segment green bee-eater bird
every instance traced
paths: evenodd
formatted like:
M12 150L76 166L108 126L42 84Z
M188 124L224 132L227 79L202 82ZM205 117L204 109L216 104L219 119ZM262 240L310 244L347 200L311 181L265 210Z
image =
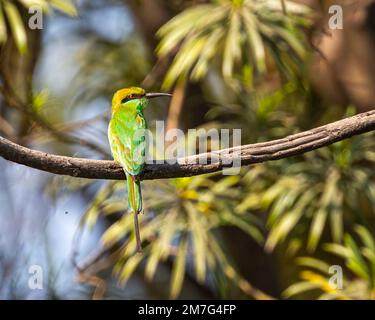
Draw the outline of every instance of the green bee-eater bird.
M145 163L145 129L147 129L147 124L143 112L144 108L146 107L150 98L165 96L171 96L170 94L162 93L146 93L144 89L137 87L130 87L118 91L114 94L112 102L112 114L108 129L108 136L112 154L114 158L123 168L127 178L128 200L128 207L134 215L134 221L137 249L138 253L142 251L138 220L138 214L143 211L142 202L141 187L139 178Z

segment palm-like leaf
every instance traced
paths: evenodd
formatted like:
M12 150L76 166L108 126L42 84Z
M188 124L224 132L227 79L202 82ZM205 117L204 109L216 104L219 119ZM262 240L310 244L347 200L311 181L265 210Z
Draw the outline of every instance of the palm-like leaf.
M222 0L200 5L187 9L163 26L158 33L161 40L157 50L159 56L164 56L173 52L178 48L178 52L165 78L164 85L168 89L176 80L190 78L197 80L203 77L207 72L208 68L216 59L220 55L222 59L222 74L228 83L236 84L235 78L242 73L243 66L251 66L258 76L266 72L266 56L274 57L281 70L288 73L296 71L299 67L306 54L304 39L301 28L309 26L307 18L308 11L306 7L287 1L285 3L289 14L285 14L281 1L267 0L258 1L250 0L237 1L229 0ZM297 67L292 65L297 63Z
M319 292L319 299L374 299L375 285L375 241L373 235L369 230L362 226L357 225L355 231L361 242L360 246L349 234L345 234L344 245L332 244L325 245L326 250L334 255L344 259L347 271L343 276L343 288L336 288L330 284L330 279L332 275L329 272L330 268L329 264L318 259L307 257L299 258L297 261L299 265L309 268L311 270L304 270L301 274L302 281L289 286L282 294L286 297L290 297L313 290Z
M202 176L165 181L152 181L145 183L143 192L146 214L140 217L141 233L145 243L143 258L134 257L135 243L132 225L132 216L126 214L106 230L101 239L104 246L109 247L116 243L123 243L121 255L114 269L120 283L125 285L143 260L146 279L150 280L154 278L158 266L161 262L172 261L172 270L170 295L173 299L178 296L181 290L185 272L192 266L197 281L204 284L206 280L208 271L220 271L225 274L225 268L231 267L222 251L220 243L213 231L221 226L234 225L241 229L260 243L263 239L259 227L259 221L249 213L236 214L232 209L238 204L240 192L235 186L239 183L239 177L230 176L214 181L208 176ZM118 191L123 191L123 183L110 183L98 192L96 197L87 211L85 218L90 225L96 220L99 213L110 214L125 210L125 201L118 198ZM235 272L230 281L242 278ZM241 283L248 283L243 278ZM108 198L105 202L102 198Z
M256 207L269 210L268 225L270 229L270 233L266 243L266 249L271 250L280 242L289 237L293 238L293 234L298 234L297 225L300 221L304 227L307 221L312 221L308 233L307 249L312 253L316 248L327 224L330 225L332 239L336 242L341 243L343 236L344 223L354 222L358 213L364 220L375 204L375 199L371 191L375 185L375 178L372 170L373 162L368 155L373 154L373 135L355 138L351 141L337 144L324 150L303 156L301 161L281 161L275 165L266 165L264 169L268 171L267 176L271 178L270 169L283 168L282 177L259 194L261 199ZM346 155L348 162L340 163L342 154ZM356 150L359 145L363 146L362 152ZM302 163L311 163L308 168ZM362 202L358 202L356 197L360 197ZM346 170L349 166L352 170Z

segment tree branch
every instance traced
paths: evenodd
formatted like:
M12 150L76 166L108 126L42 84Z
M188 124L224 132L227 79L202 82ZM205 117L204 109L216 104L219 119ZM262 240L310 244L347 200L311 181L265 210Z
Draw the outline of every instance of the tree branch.
M323 147L356 135L375 130L375 110L364 113L296 134L284 138L262 143L251 144L212 152L205 154L200 154L186 158L180 158L176 164L147 164L141 176L141 180L185 177L215 172L231 165L225 164L237 157L236 152L241 156L241 165L246 165L285 158L300 154ZM117 180L125 178L122 168L115 161L85 159L54 155L26 148L16 144L0 136L0 155L7 160L52 173L76 177L98 179L110 179ZM208 157L208 164L200 164L197 160ZM210 162L214 156L218 157L218 161Z

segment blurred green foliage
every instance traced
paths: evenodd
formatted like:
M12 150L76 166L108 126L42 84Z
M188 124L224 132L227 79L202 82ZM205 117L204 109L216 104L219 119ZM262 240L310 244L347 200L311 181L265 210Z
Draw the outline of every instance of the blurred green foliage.
M303 69L303 63L307 53L306 49L307 45L303 40L303 29L309 26L308 16L309 12L307 7L287 0L283 8L283 1L267 0L258 1L244 0L222 0L220 1L212 1L186 9L162 27L158 34L161 39L157 52L160 57L172 54L178 47L178 51L164 81L164 87L168 89L177 81L189 79L198 80L205 76L210 68L218 64L217 58L221 58L221 72L224 79L235 87L239 87L241 83L251 83L254 76L264 76L267 71L267 63L276 65L284 75L291 76Z
M334 276L341 276L341 272L330 270L330 265L323 261L312 257L302 257L297 259L297 263L302 266L310 269L302 271L300 275L303 281L293 284L283 292L284 297L291 297L309 291L315 291L319 299L357 299L366 300L375 298L375 240L372 232L359 224L355 228L355 236L359 239L358 243L350 234L346 234L342 245L335 243L327 244L323 247L333 255L337 256L344 260L348 272L343 274L343 278L337 281L337 278L330 282L330 279Z
M110 247L124 238L119 260L116 264L114 271L122 285L126 284L138 265L145 260L143 267L147 281L153 279L159 263L175 258L172 269L170 295L173 299L178 296L181 290L187 265L192 263L197 281L202 284L206 280L208 271L215 274L225 274L230 267L232 279L239 276L229 264L215 232L217 228L229 225L235 226L242 230L260 244L263 242L263 236L259 229L262 222L249 212L236 213L234 209L241 200L241 192L238 186L240 177L236 176L228 176L217 181L218 173L209 175L177 179L171 179L167 181L152 181L143 184L143 193L146 215L140 216L140 224L142 232L142 237L145 242L143 255L134 255L136 245L133 230L133 219L131 215L125 215L106 230L101 239L104 247ZM93 226L97 220L99 214L109 215L127 210L123 195L125 185L122 181L107 185L101 189L86 214L85 219L88 225Z
M71 16L76 16L77 14L75 7L70 0L17 0L17 2L6 0L0 0L0 44L6 42L8 35L7 28L9 27L14 40L20 53L25 53L27 49L27 39L25 25L22 13L20 11L20 7L28 11L29 8L34 7L40 8L45 13L50 13L54 8Z

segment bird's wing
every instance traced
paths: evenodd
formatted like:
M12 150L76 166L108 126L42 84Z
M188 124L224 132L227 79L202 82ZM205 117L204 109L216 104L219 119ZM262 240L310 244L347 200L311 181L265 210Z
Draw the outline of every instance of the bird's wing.
M108 135L112 153L115 160L121 164L126 171L132 175L139 175L143 168L145 161L144 157L145 153L145 138L144 134L139 135L137 131L140 129L146 129L146 124L143 117L137 116L134 122L128 124L120 119L113 118L110 123L108 131Z

